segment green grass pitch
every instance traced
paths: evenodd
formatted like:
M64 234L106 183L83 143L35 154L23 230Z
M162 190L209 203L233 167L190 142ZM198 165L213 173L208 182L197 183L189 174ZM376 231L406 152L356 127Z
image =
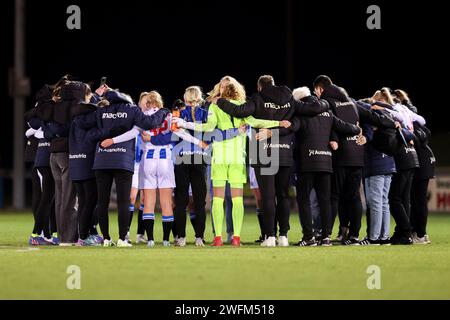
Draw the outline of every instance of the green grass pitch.
M261 248L253 244L258 234L258 226L255 214L246 214L242 239L245 245L241 248L232 248L228 246L221 248L195 248L191 243L185 248L162 248L161 243L161 219L157 217L156 228L157 247L150 249L143 245L129 249L113 248L71 248L53 247L30 249L26 243L31 230L32 218L30 213L0 213L0 299L450 299L450 215L430 215L428 231L434 243L425 246L351 247L336 246L329 248ZM71 265L79 266L81 271L81 290L67 290L67 268ZM380 266L381 290L369 290L367 286L367 268L372 265ZM291 217L290 242L296 242L301 237L297 214ZM117 237L116 216L111 216L110 221L114 237ZM192 241L192 229L188 222L188 238ZM209 218L207 240L211 240Z

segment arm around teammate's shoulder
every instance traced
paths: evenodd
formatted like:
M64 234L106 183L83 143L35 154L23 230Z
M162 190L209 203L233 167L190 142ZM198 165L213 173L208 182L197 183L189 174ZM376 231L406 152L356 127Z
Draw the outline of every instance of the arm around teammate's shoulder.
M372 110L367 110L364 108L358 105L356 105L361 124L369 124L378 127L395 128L395 122L387 117Z
M300 130L304 124L300 118L295 116L289 120L291 122L291 126L290 126L287 128L281 127L279 130L280 137L281 136L285 136L296 132Z
M295 115L300 116L315 116L327 111L330 108L329 104L326 100L320 99L314 96L310 96L305 98L300 101L294 100Z
M166 118L170 111L170 109L162 108L155 113L151 115L146 115L142 112L140 108L134 106L132 109L134 123L133 124L145 130L150 130L159 127L163 122Z
M333 115L332 114L333 122L333 131L334 131L340 134L352 136L350 135L357 135L361 133L361 129L357 126L350 123L344 121Z
M254 114L256 110L256 104L254 100L252 99L247 100L246 102L240 105L237 105L223 98L220 98L217 102L217 106L223 111L228 114L234 117L240 118L244 118L250 116Z

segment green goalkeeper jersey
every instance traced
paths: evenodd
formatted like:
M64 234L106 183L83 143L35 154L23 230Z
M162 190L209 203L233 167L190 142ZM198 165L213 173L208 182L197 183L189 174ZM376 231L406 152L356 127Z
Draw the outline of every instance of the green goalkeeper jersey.
M223 111L215 104L210 104L207 123L196 123L194 131L210 132L217 128L224 131L229 129L238 128L243 124L246 124L254 128L270 128L279 127L280 121L264 120L256 119L252 116L244 118L238 118L232 117ZM240 135L235 138L213 143L212 164L245 164L246 154L246 135ZM241 104L244 102L232 101L235 104Z

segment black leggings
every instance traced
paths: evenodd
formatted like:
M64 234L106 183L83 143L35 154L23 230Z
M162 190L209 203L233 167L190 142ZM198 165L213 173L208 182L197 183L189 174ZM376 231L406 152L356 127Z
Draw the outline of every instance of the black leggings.
M97 184L97 193L98 197L97 208L97 213L101 232L102 232L104 239L110 240L108 211L112 184L114 180L116 185L117 199L118 212L119 238L124 241L128 231L129 215L129 199L132 182L132 177L133 173L122 169L105 169L103 170L96 170L95 172Z
M37 212L38 206L39 206L42 193L41 186L41 181L37 168L33 168L32 173L31 179L32 185L32 209L34 221L33 232L31 233L36 234L37 232L36 228Z
M417 236L421 238L427 234L426 227L427 227L428 211L428 189L429 179L414 179L412 183L411 194L411 219L412 231L417 233Z
M90 229L92 225L94 217L95 208L97 204L97 191L96 178L80 181L75 181L74 183L78 200L79 224L79 231L80 239L84 240L88 237Z
M52 203L50 215L48 218L48 222L45 223L48 225L49 225L49 234L57 233L58 232L57 228L56 219L55 205L55 201L52 201ZM45 234L45 229L44 232Z
M48 239L50 236L49 223L52 212L54 213L54 205L55 185L52 173L50 167L40 167L35 169L37 175L39 179L39 183L41 188L41 194L39 202L37 205L35 217L35 223L33 233L41 235L42 231Z
M261 175L263 168L257 167L255 169L255 173L261 194L262 201L264 232L267 237L275 237L275 221L278 220L280 229L279 234L281 236L286 236L290 228L289 223L290 208L289 191L289 183L291 172L292 172L291 167L285 167L281 166L275 175Z
M176 232L178 236L183 238L186 237L186 208L189 202L189 186L191 183L194 204L195 216L194 224L195 236L197 238L203 238L205 229L206 215L205 209L207 189L205 178L205 166L201 164L181 164L175 166L175 177L176 181L175 198L175 218Z
M333 172L332 179L331 204L332 208L332 219L330 227L331 231L336 217L339 212L340 226L345 227L349 226L349 237L358 238L361 226L362 214L362 205L360 191L362 180L362 167L336 167Z
M97 226L99 222L98 222L97 205L94 210L93 217L92 215L92 220L90 225L89 234L92 235L98 235ZM97 199L97 190L95 194L96 199ZM98 201L98 200L95 201L99 202Z
M389 201L391 213L396 223L395 234L400 237L410 237L412 230L410 219L411 203L411 190L414 173L413 169L409 170L399 171L393 175L389 196Z
M319 206L322 226L322 237L327 238L331 233L330 227L331 223L331 174L324 172L313 172L309 173L301 173L297 182L297 198L299 205L299 214L303 232L303 239L310 240L313 236L313 227L310 200L310 195L313 188L315 189Z

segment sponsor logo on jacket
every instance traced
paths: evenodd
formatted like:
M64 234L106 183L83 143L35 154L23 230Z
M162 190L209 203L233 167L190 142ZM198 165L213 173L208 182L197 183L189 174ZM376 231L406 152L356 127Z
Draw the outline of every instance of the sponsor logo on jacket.
M193 156L195 155L208 156L208 153L203 151L182 151L178 154L181 156Z
M85 154L70 154L69 157L70 160L81 159L86 159L87 157L87 155Z
M332 154L330 151L326 151L312 150L310 148L309 153L309 157L316 156L330 156L331 158Z
M268 143L264 143L263 149L269 149L267 148L278 149L289 149L292 147L288 144L276 144Z
M340 107L344 107L353 106L353 103L351 102L336 102L335 104L337 108Z
M415 148L411 148L405 147L405 150L406 154L412 153L416 153L416 152Z
M357 135L352 137L347 137L347 139L345 140L350 141L357 141L359 136Z
M433 164L436 163L436 158L435 157L431 157L430 159L431 163L429 164Z
M42 143L38 143L38 148L49 147L51 146L50 142L40 142Z
M119 118L122 119L126 119L128 116L129 115L125 112L118 112L116 113L103 113L102 118L103 119L115 119Z
M98 152L101 153L127 153L127 149L125 148L120 147L116 148L112 148L104 149L100 147L99 146Z
M268 109L273 109L277 110L284 109L289 109L291 107L290 103L288 103L284 105L279 105L272 103L264 103L264 107Z
M322 112L324 113L319 114L319 116L326 117L331 117L331 114L328 112Z

